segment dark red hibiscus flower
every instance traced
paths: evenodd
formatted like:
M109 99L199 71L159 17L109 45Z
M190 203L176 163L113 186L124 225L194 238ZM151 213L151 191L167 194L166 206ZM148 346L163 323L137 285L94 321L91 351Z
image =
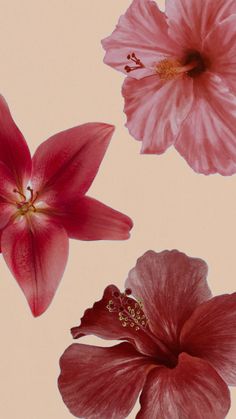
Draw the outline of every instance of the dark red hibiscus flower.
M60 360L61 372L59 379L59 388L64 401L72 413L77 417L99 419L122 419L129 415L140 393L141 408L136 418L143 419L221 419L225 417L230 407L230 397L228 385L236 385L236 293L212 297L206 281L207 269L206 263L200 259L190 258L176 250L157 253L150 250L139 259L135 268L130 271L126 284L126 289L123 294L113 284L107 287L101 300L95 303L93 308L86 310L79 327L72 328L73 338L79 338L86 335L93 334L105 339L126 340L114 347L100 347L83 344L73 344L65 351Z
M27 299L34 316L38 316L46 310L54 295L64 271L68 255L68 238L87 240L110 239L127 239L132 225L131 220L126 216L85 195L91 184L98 170L114 130L113 126L101 123L89 123L68 130L55 135L40 145L31 160L30 152L24 138L12 119L7 105L4 99L0 96L0 225L2 254L7 264L23 291Z

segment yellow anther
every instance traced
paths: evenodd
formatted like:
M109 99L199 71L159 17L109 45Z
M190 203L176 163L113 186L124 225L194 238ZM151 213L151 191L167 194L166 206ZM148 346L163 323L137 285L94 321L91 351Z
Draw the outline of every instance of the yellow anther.
M165 59L161 61L156 65L156 71L159 76L161 80L171 80L179 75L179 69L181 66L181 65L178 61L171 59Z

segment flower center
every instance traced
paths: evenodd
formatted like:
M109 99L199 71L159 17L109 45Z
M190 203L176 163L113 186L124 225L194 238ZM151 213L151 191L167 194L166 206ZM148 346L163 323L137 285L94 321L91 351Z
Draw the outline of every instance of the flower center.
M172 58L166 58L157 63L154 68L155 71L158 75L161 80L166 81L181 77L188 76L194 78L198 76L206 70L209 66L209 62L207 58L197 50L187 50L184 55L182 59ZM124 68L127 73L144 68L145 66L139 57L133 52L127 56L127 60L133 65L126 65Z
M30 197L27 199L26 195L16 189L13 190L13 192L19 195L19 199L21 199L16 202L16 205L18 212L20 215L24 215L28 213L30 211L36 212L37 210L34 204L37 199L38 195L38 191L34 194L33 190L29 185L26 190L30 192Z
M207 69L207 60L197 51L187 51L184 57L181 61L174 59L165 59L156 64L156 71L159 76L161 80L170 80L181 77L186 76L190 76L188 77L194 78L198 76Z
M143 307L141 301L137 301L128 296L133 292L129 289L126 289L124 293L117 292L116 290L113 294L114 300L110 300L106 307L109 312L118 312L118 318L121 323L123 327L130 327L137 331L140 329L145 329L147 326L148 320L143 311Z
M137 299L131 298L132 290L128 288L123 294L118 290L114 292L112 296L113 298L109 300L106 306L107 310L111 313L117 313L117 318L121 323L124 328L131 328L137 333L143 332L149 340L150 339L156 345L157 351L157 355L153 357L160 363L170 368L174 368L178 362L178 357L179 351L174 351L170 348L168 344L159 337L155 336L152 332L149 327L148 320L143 309L143 305L141 301Z

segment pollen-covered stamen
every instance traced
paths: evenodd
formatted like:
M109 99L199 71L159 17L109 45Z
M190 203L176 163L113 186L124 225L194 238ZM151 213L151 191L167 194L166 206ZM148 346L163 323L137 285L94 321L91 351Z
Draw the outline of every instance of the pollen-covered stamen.
M172 80L172 79L180 77L187 73L195 67L196 63L194 62L190 63L187 65L182 66L180 62L176 60L170 59L165 59L161 61L156 65L156 71L159 76L161 80Z
M204 58L201 53L197 51L187 51L184 56L181 60L174 58L166 58L156 64L155 69L156 73L159 75L160 79L166 81L187 76L193 78L199 76L203 72L209 67L209 63L205 56Z
M135 66L131 66L127 65L124 67L125 71L128 73L132 71L137 70L141 68L144 68L144 65L139 58L136 57L135 53L134 53L127 55L127 60L133 61L135 64Z
M13 192L18 194L21 198L21 201L16 202L17 209L18 209L21 215L23 215L27 213L30 210L34 212L36 212L36 208L34 204L38 197L38 193L37 191L34 195L33 189L29 186L28 185L27 189L30 193L30 197L28 201L26 197L27 196L20 191L16 189L13 190Z
M109 312L117 312L119 321L120 321L123 327L130 327L137 331L140 329L146 329L148 322L148 320L143 311L143 306L141 301L137 300L137 301L129 297L133 291L130 289L126 289L124 293L117 292L116 290L113 294L114 299L109 301L106 307Z

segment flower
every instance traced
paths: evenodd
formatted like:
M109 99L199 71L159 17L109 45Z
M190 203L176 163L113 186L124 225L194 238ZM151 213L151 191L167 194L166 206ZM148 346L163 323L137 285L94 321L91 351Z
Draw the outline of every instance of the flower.
M166 0L166 13L161 12L154 1L146 0L134 0L127 11L121 18L115 30L110 36L102 41L103 46L106 51L104 62L127 75L122 91L125 101L125 111L127 118L127 126L131 135L137 140L142 140L142 153L163 154L172 144L195 171L205 174L219 173L223 175L231 175L236 173L236 16L236 0Z
M60 360L61 372L58 382L63 399L73 415L85 418L122 419L128 416L140 394L141 409L136 417L140 419L190 419L223 419L231 406L228 385L236 385L236 293L229 295L212 296L206 281L207 265L203 260L189 257L177 250L160 252L148 251L138 260L136 265L130 272L126 281L126 290L122 294L114 284L107 287L101 300L95 303L93 308L86 310L79 326L72 328L72 336L76 338L92 334L104 339L122 340L126 341L112 347L101 347L82 344L73 344L65 351Z
M9 109L4 99L0 96L0 224L1 248L4 259L24 293L34 316L38 316L46 310L52 300L64 271L68 255L68 238L85 240L114 239L122 240L129 238L129 231L132 226L132 221L126 216L85 195L94 179L109 143L114 130L113 126L101 123L89 123L58 133L41 144L36 151L32 159L27 145L24 138L12 119Z

